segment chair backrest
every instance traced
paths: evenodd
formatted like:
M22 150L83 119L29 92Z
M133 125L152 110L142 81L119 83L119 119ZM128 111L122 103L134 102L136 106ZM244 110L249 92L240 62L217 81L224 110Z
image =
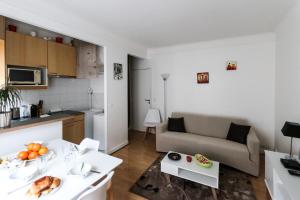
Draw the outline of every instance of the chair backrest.
M161 121L160 114L158 109L149 109L145 118L144 123L145 124L159 124Z
M81 194L77 200L106 200L107 193L107 189L109 184L111 180L113 175L114 175L114 171L113 171L109 173L106 178L97 185L92 187L88 190Z
M99 141L88 138L86 138L82 140L80 144L80 146L85 146L86 148L98 151L100 143Z

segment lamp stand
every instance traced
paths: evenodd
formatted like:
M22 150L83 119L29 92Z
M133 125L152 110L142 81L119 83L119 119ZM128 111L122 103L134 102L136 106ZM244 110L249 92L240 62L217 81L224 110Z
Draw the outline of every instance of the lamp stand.
M166 87L166 80L164 80L164 121L166 121L167 117L167 112L166 114L167 110L167 102Z
M164 82L164 120L162 121L166 121L167 119L167 92L166 94L167 88L167 79L169 78L169 74L161 74L161 76Z
M293 137L291 137L290 150L290 154L285 156L285 158L281 158L280 160L284 167L288 169L298 170L299 172L300 168L300 163L293 157L292 153Z
M293 137L291 137L290 147L290 151L289 155L286 155L285 158L287 159L294 160L292 153L293 149L292 151L293 147Z

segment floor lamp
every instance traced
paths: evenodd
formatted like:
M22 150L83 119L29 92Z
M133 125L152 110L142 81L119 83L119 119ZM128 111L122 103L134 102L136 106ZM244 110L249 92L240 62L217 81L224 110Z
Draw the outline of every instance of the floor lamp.
M170 75L166 73L162 74L161 75L161 76L164 82L164 121L168 120L167 119L167 92L166 94L167 90L167 79L168 79Z

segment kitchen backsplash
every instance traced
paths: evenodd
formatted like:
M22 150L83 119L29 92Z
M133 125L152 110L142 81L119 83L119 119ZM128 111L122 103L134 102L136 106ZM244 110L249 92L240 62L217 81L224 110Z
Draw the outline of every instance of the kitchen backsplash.
M90 107L90 98L88 92L91 84L89 79L80 79L58 78L49 78L49 88L46 90L30 90L26 91L26 90L22 91L23 104L37 104L40 99L44 101L43 111L47 112L51 109L61 108L65 110L70 109L76 110L87 109ZM104 98L102 93L94 93L93 98L93 107L103 108L104 102Z
M104 107L104 93L96 93L94 92L92 99L93 97L93 108L99 109L103 109Z

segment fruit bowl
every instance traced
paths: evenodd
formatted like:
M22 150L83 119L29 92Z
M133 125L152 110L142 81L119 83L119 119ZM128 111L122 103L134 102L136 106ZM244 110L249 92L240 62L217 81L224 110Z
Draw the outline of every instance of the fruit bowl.
M17 158L20 160L32 161L37 159L38 157L43 156L47 154L48 154L48 149L45 145L44 147L42 142L33 142L26 145L24 145L28 148L24 150L17 153Z
M197 164L202 167L208 168L212 167L213 163L213 162L204 156L200 154L195 154L194 159L196 163Z

